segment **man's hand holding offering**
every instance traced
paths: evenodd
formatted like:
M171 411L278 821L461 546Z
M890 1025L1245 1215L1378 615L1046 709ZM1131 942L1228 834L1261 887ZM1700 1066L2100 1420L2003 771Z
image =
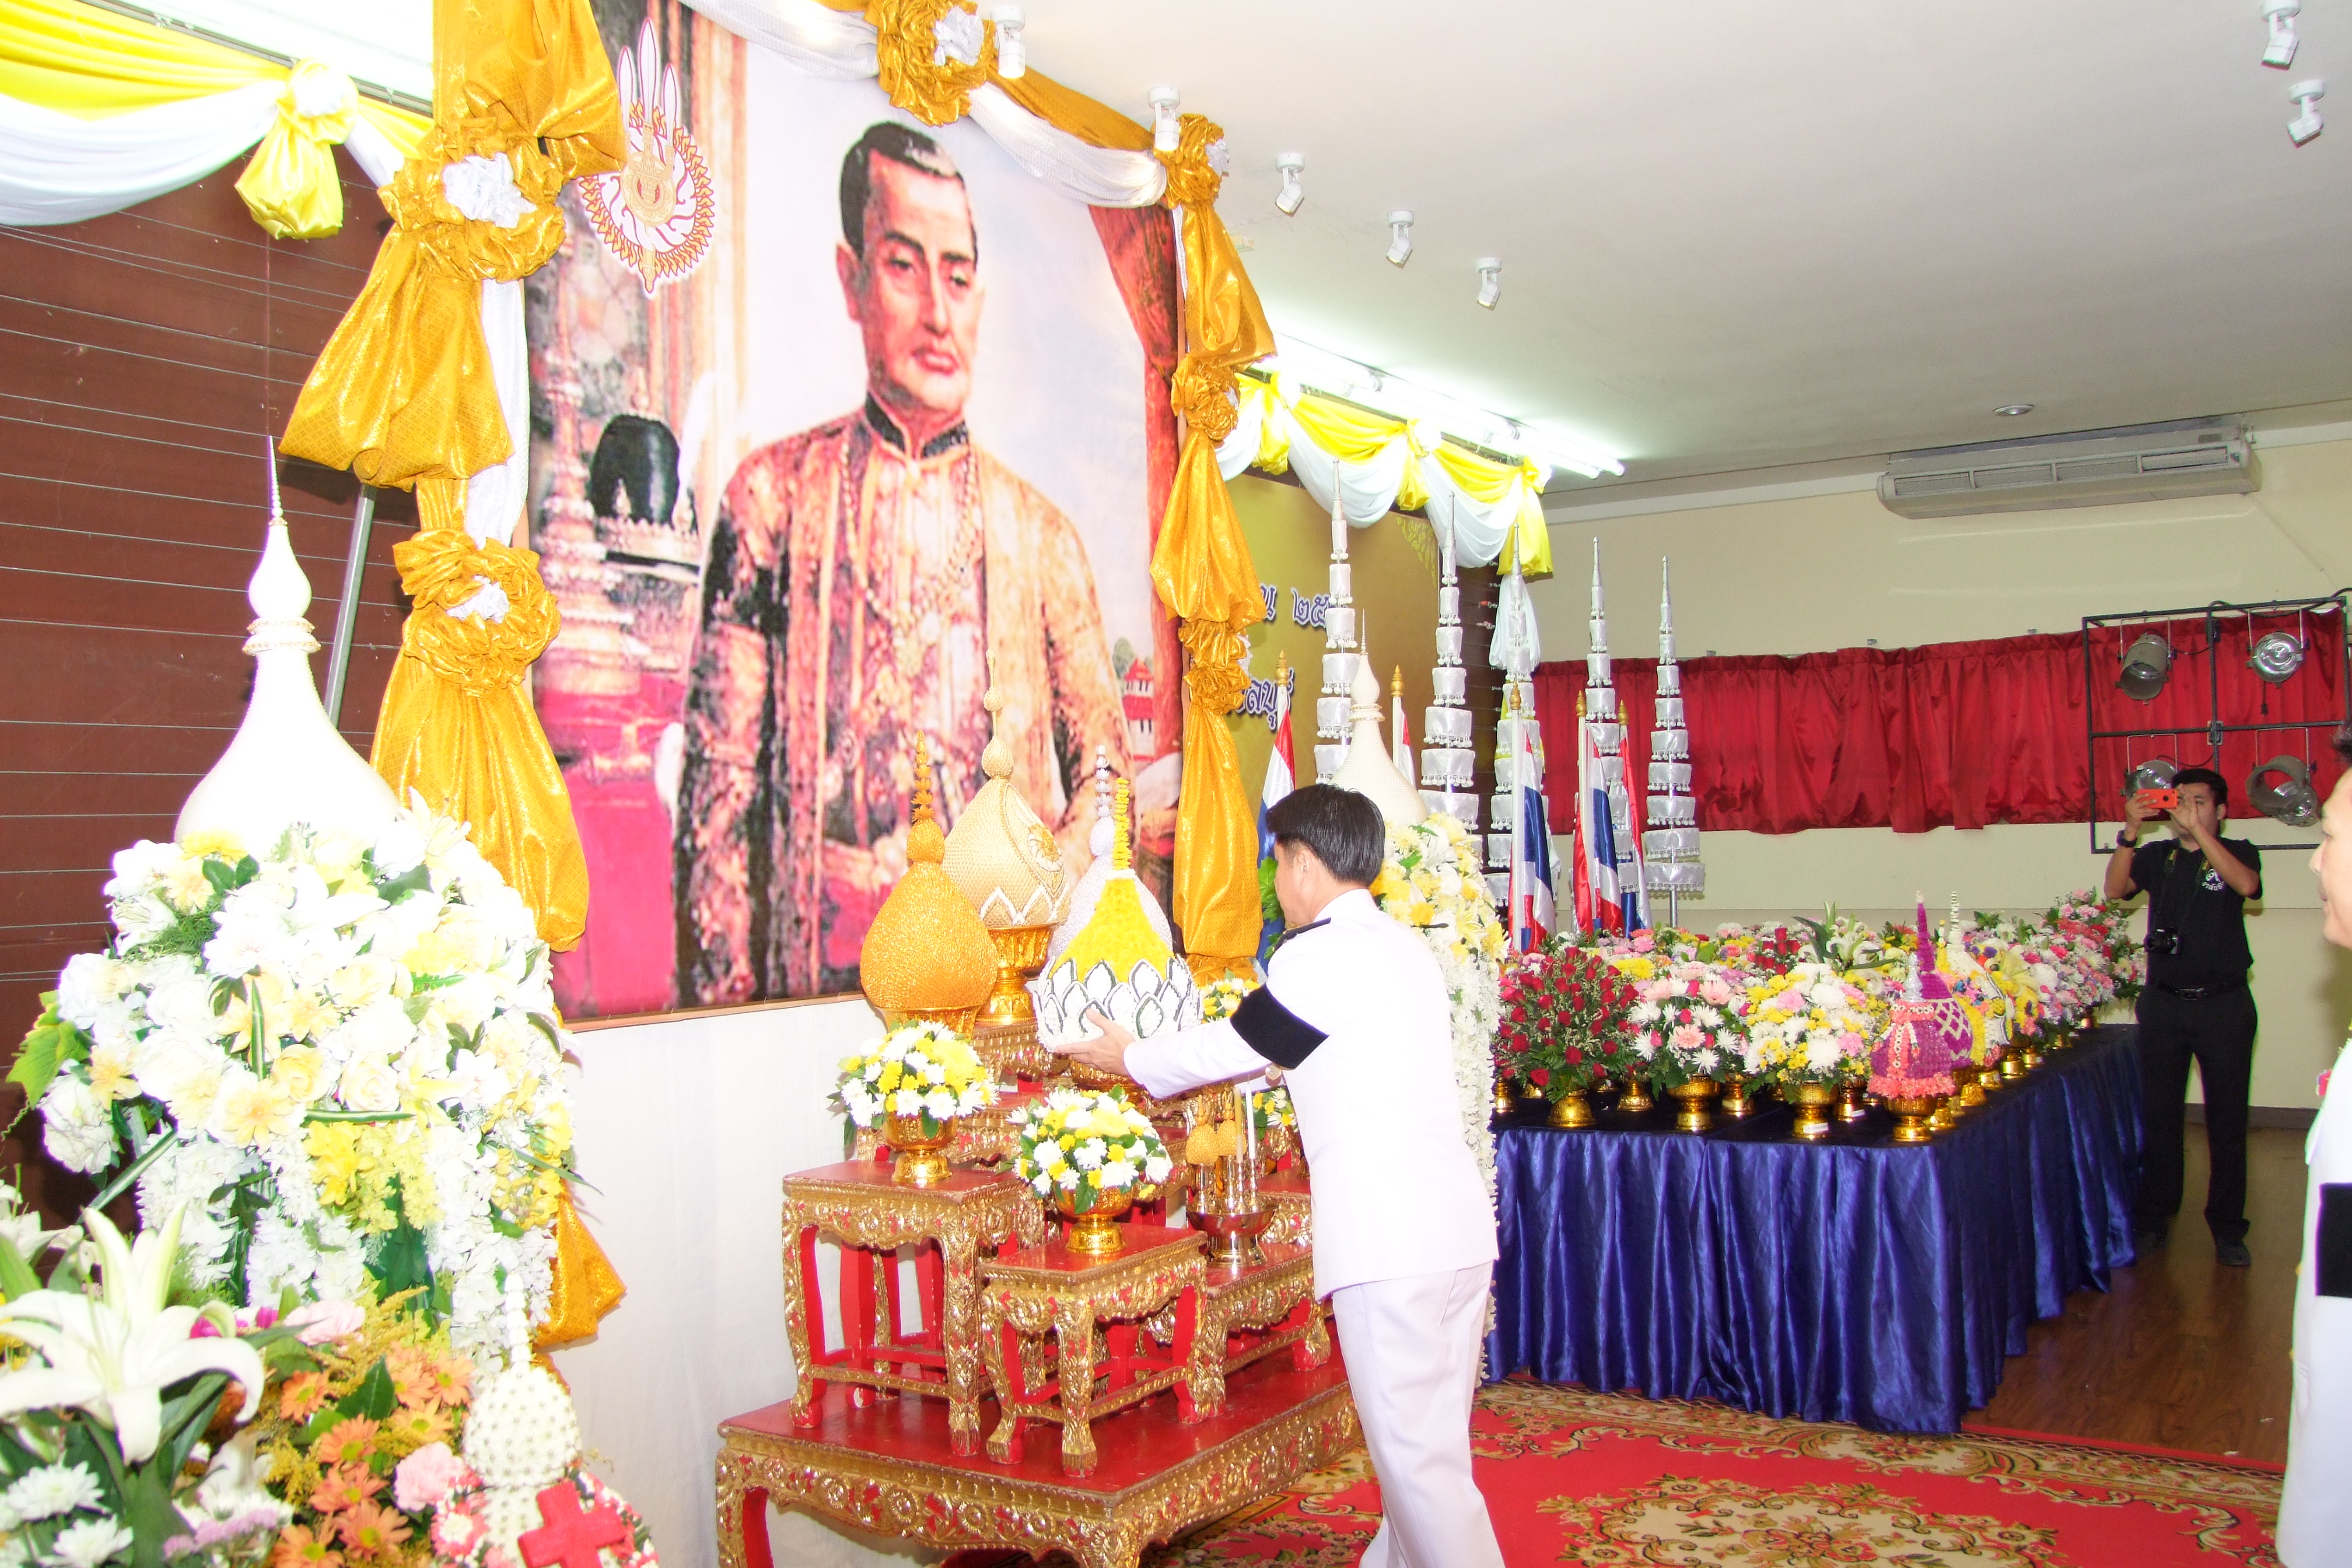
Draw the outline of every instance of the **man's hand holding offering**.
M1127 1048L1136 1038L1131 1033L1093 1007L1084 1016L1099 1032L1093 1037L1048 1047L1054 1054L1069 1058L1097 1070L1121 1077L1129 1077L1124 1061Z

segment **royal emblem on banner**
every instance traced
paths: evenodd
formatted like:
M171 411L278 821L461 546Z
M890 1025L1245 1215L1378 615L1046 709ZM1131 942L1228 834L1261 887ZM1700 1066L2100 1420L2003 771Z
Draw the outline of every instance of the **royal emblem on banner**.
M579 187L589 219L608 248L640 278L647 293L689 274L707 252L712 233L712 184L705 160L681 110L679 84L676 68L664 62L651 22L643 26L635 48L623 48L614 62L628 147L624 168L582 181Z

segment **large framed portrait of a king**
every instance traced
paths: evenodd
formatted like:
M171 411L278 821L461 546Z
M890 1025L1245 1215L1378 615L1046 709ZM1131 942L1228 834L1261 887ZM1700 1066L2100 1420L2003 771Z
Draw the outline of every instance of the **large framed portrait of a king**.
M1097 759L1136 784L1145 847L1176 789L1175 639L1149 580L1150 549L1176 455L1165 389L1175 354L1173 242L1166 212L1089 207L1037 181L967 120L935 129L894 108L873 82L822 79L667 0L598 4L632 135L628 167L572 188L567 246L528 286L533 363L533 539L565 624L537 669L539 710L565 774L591 868L588 934L556 963L559 1002L578 1017L854 991L859 947L875 911L902 873L918 738L932 757L939 810L949 825L982 781L992 687L1018 789L1055 834L1069 876L1084 868Z

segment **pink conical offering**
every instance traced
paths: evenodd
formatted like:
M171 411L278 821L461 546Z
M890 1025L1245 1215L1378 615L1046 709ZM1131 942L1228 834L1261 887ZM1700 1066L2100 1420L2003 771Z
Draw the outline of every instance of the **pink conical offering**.
M1873 1049L1870 1091L1888 1099L1916 1099L1948 1094L1954 1090L1953 1063L1968 1056L1973 1037L1968 1016L1941 972L1922 900L1918 910L1918 944L1902 998L1893 1006L1888 1030Z

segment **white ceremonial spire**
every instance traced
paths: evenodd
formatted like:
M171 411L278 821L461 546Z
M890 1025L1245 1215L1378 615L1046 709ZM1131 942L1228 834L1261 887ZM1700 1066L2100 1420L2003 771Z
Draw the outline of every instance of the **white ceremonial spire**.
M1703 893L1706 875L1699 856L1699 836L1691 793L1692 770L1674 631L1669 563L1662 559L1659 644L1658 691L1648 773L1647 820L1654 825L1643 834L1645 887L1651 894L1664 893L1669 903L1669 923L1678 923L1680 895Z
M266 440L271 510L261 555L247 593L254 616L244 649L257 664L247 711L222 757L188 796L173 830L178 838L204 830L228 831L255 854L265 853L293 822L372 839L393 820L398 802L390 788L332 727L319 699L309 658L320 647L304 615L311 600L310 584L292 550L278 497L275 447Z
M1346 759L1329 783L1366 795L1379 806L1385 821L1395 826L1410 826L1424 820L1428 814L1415 791L1400 772L1381 738L1381 685L1367 658L1359 658L1349 694L1351 731Z
M1467 672L1462 662L1464 637L1454 531L1450 518L1439 526L1440 579L1432 706L1425 710L1419 767L1423 803L1430 812L1453 816L1467 828L1476 830L1479 816L1475 786L1475 751L1472 737L1472 715L1466 704Z
M1315 749L1318 782L1330 783L1349 754L1350 741L1349 699L1357 668L1360 666L1358 618L1352 597L1351 568L1348 552L1349 525L1344 513L1340 489L1335 477L1330 516L1331 546L1328 605L1325 614L1326 642L1320 691L1317 704L1318 744Z

